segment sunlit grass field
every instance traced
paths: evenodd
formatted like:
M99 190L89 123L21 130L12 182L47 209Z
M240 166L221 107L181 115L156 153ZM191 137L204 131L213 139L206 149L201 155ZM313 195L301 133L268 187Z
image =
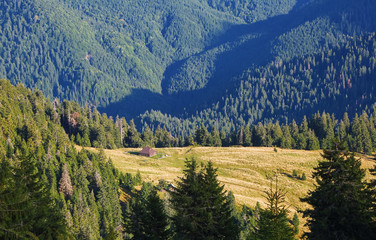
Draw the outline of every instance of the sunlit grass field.
M270 187L270 176L277 172L279 177L278 178L279 186L287 191L286 200L286 205L293 213L298 209L306 208L307 206L300 202L299 198L304 197L310 189L313 189L314 182L311 176L313 169L322 158L320 154L323 151L313 151L282 149L278 149L263 147L230 147L226 148L214 147L188 147L184 148L164 148L156 149L161 158L151 158L140 156L134 153L142 150L133 148L125 148L113 150L104 150L105 154L112 159L113 163L120 171L135 174L138 170L141 173L143 180L152 182L156 184L162 179L170 183L174 183L182 173L185 166L185 159L195 157L199 163L206 163L211 160L218 171L218 178L221 183L225 185L225 190L230 190L234 193L237 204L245 204L253 208L258 201L265 208L265 191ZM367 168L373 167L374 161L366 156L360 156L362 160L362 167ZM293 170L296 170L299 178L304 172L307 178L305 181L292 176ZM98 151L97 149L91 148L86 148L89 150Z

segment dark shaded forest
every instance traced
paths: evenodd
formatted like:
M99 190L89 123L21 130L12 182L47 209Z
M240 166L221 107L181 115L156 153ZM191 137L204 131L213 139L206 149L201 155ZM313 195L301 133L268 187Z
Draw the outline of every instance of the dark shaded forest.
M356 1L281 1L267 0L257 1L241 0L191 1L188 5L181 1L127 1L120 4L118 0L96 1L86 1L55 0L51 1L3 1L0 6L3 17L0 21L0 77L8 79L14 84L23 83L28 87L41 90L47 97L77 101L82 106L96 107L109 115L124 117L129 121L134 118L140 132L145 121L150 127L166 126L167 130L175 135L192 135L196 125L202 124L229 132L246 125L272 121L287 123L294 119L301 121L304 115L309 116L318 112L334 113L338 117L347 112L352 116L373 110L372 80L374 73L374 62L375 2L368 0ZM182 124L174 124L178 120Z

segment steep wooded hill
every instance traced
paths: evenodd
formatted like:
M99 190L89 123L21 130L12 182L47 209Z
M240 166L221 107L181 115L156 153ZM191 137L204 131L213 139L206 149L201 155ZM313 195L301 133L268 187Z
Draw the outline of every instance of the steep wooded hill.
M242 92L249 77L257 79L257 72L264 72L276 62L300 62L341 49L355 41L361 42L376 30L376 2L368 0L355 1L343 0L264 0L260 1L237 0L147 1L132 1L109 0L104 1L74 0L16 0L0 2L0 8L3 16L0 20L0 78L8 78L13 84L21 82L29 87L41 89L47 96L73 100L95 106L111 115L124 115L130 118L138 116L146 111L147 116L152 109L183 119L192 118L202 119L209 124L216 117L206 113L214 104L237 108L226 100ZM265 75L266 89L263 84L257 87L262 92L286 92L282 100L265 102L267 108L253 103L259 101L256 97L246 102L239 98L239 105L247 105L246 113L242 114L242 121L237 114L232 115L232 125L239 126L238 122L243 123L275 119L276 109L289 112L277 119L285 120L286 116L298 119L303 115L318 111L333 111L319 104L310 106L311 111L282 108L277 104L284 102L287 107L291 103L288 89L283 85L276 89L278 81L273 77ZM280 72L283 78L301 79L306 86L315 87L320 84L318 78L313 77L312 84L303 79L296 70ZM300 96L308 103L314 103L317 96L309 95ZM360 91L347 99L354 102L365 93ZM312 76L322 76L321 68L312 68ZM368 84L373 73L369 72L363 82ZM347 73L355 76L359 70L354 68ZM350 109L335 109L335 113L341 114ZM363 105L355 111L364 110ZM356 81L352 81L352 86L357 85ZM321 92L320 88L311 90ZM370 96L369 103L374 101Z

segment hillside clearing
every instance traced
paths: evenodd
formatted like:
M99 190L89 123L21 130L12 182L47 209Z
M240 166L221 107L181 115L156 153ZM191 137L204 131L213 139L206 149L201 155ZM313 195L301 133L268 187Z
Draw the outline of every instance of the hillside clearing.
M279 182L280 186L286 189L287 193L286 200L290 209L294 211L297 209L308 207L300 202L299 198L305 196L309 189L312 189L314 181L311 177L313 168L322 158L319 151L292 150L288 149L277 149L276 153L273 148L263 147L231 147L227 148L209 147L187 147L185 148L165 148L155 149L164 157L158 158L150 158L132 154L141 150L141 148L124 148L113 150L104 150L105 154L112 159L113 163L120 171L135 174L138 170L141 173L143 180L152 182L156 184L162 179L171 183L175 182L182 173L187 158L194 157L200 162L205 163L212 161L218 170L218 178L220 182L224 184L226 189L232 191L236 198L237 204L245 204L252 207L259 201L261 206L265 206L265 202L264 193L269 187L270 182L268 177L276 172L280 172ZM367 156L361 156L362 160L362 166L365 168L372 168L375 162ZM292 172L295 169L300 177L304 172L308 178L305 181L292 177ZM89 150L98 151L96 148L85 148Z

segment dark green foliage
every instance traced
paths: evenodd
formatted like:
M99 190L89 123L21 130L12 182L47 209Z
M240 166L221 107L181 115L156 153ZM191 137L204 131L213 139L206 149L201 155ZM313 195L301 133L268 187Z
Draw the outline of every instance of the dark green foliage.
M42 175L36 166L40 160L31 155L23 155L10 159L1 158L1 174L0 178L1 182L0 206L1 210L0 225L0 236L7 239L31 238L36 237L42 239L64 239L67 235L67 229L62 215L49 193L46 184L43 180ZM10 166L9 161L15 166Z
M313 207L302 212L307 219L307 226L311 229L306 235L311 239L372 239L374 235L374 229L371 209L372 203L372 199L366 187L366 183L364 182L365 170L360 168L361 164L360 160L355 158L354 154L347 152L340 142L334 142L331 148L324 151L323 157L325 160L320 162L313 174L316 181L316 189L309 192L307 197L300 200L309 204Z
M203 146L207 146L210 145L210 135L207 129L204 125L201 125L201 127L197 129L196 128L195 135L195 139L194 139L196 143Z
M143 145L149 147L154 147L155 143L154 145L154 138L153 133L149 127L150 126L145 126L147 127L143 130L142 137Z
M171 203L175 213L173 220L175 226L176 236L179 239L239 239L239 231L232 213L230 206L230 202L226 201L226 196L222 186L218 183L217 178L216 171L210 162L203 170L199 170L195 159L185 161L187 170L184 170L184 175L180 180L175 191L171 192Z
M279 188L278 183L278 179L276 176L275 185L274 187L272 181L270 188L266 193L266 195L268 206L266 209L261 210L260 215L258 222L258 228L255 233L256 239L263 240L294 240L294 230L289 222L289 220L287 217L287 210L284 204L285 200L285 191Z
M269 16L273 16L288 13L289 9L293 7L295 1L288 0L280 1L276 0L272 0L262 1L256 3L251 0L237 0L233 1L229 0L207 0L209 6L224 12L229 12L236 16L241 18L248 22L255 22L265 20Z
M131 120L129 125L128 128L127 136L124 141L125 141L126 145L124 146L129 147L138 147L142 146L142 140L140 134L138 133L133 120Z
M167 215L165 210L163 201L159 197L156 190L152 189L152 184L144 184L140 192L137 197L133 199L130 205L130 209L126 216L125 223L126 221L126 232L132 235L132 239L143 240L168 240L171 236L171 232L169 228L169 224Z
M368 185L368 189L369 189L372 196L372 210L373 214L376 214L376 180L374 179L373 179L366 185ZM376 174L376 166L373 167L373 168L369 170L371 175L375 176Z
M293 220L292 218L292 223L294 227L294 233L296 236L299 232L299 225L300 223L299 218L297 214L298 213L294 213Z
M352 38L348 37L333 48L323 50L320 54L306 55L299 55L295 58L278 58L264 67L252 68L244 72L238 79L236 86L232 86L226 94L212 104L198 110L196 115L176 115L171 117L158 111L154 111L141 115L143 122L149 122L153 124L164 124L173 133L192 133L193 129L189 131L186 127L204 124L208 127L213 126L228 133L243 126L256 124L260 121L266 123L271 121L284 123L289 122L293 119L301 121L304 116L309 116L319 112L326 112L323 120L321 115L316 116L323 121L314 123L322 129L315 133L321 148L328 147L336 129L334 128L337 123L332 121L332 115L326 116L328 112L341 116L347 111L353 117L355 113L362 114L363 109L369 114L375 102L373 91L375 87L372 81L375 75L375 53L374 49L375 33ZM307 134L302 134L297 143L299 148L317 148L317 140ZM260 142L261 129L254 129L259 131L252 141L258 145L269 145L269 143ZM362 144L357 148L370 148L370 139L365 132L365 137ZM353 133L358 134L365 130L367 124L363 125L359 124L358 130ZM307 119L309 128L313 129L311 122ZM176 126L177 121L182 126L179 130ZM305 131L304 127L300 129L301 133ZM362 92L362 96L357 95Z
M237 221L241 231L240 234L240 239L255 239L255 231L257 228L257 222L260 216L260 213L261 209L258 203L254 210L244 205L242 207L238 214Z
M209 145L215 147L220 147L222 146L222 142L220 137L220 133L218 131L216 127L213 127L212 132L211 130L210 143Z
M69 131L74 135L77 114L68 115L69 111L75 113L75 108L80 109L78 105L68 102L61 104L56 100L52 103L43 96L40 91L31 91L20 85L12 87L8 81L0 80L0 89L0 153L2 169L0 173L1 198L0 203L2 209L1 226L1 236L20 238L24 237L29 239L35 236L41 239L65 239L76 238L97 239L112 235L113 231L120 234L121 212L119 201L119 182L113 165L104 157L103 153L94 154L84 150L78 153L73 143L68 138ZM108 119L104 114L102 118L95 110L93 116L93 122L101 119Z
M305 181L306 179L306 175L307 174L303 173L301 179L301 180Z
M356 116L351 122L346 113L340 122L332 115L325 113L317 113L308 118L304 117L299 127L294 120L289 124L272 123L241 126L238 130L234 130L226 134L223 128L219 133L215 126L210 131L203 125L197 129L194 137L196 144L203 146L229 146L233 145L254 146L270 146L314 150L326 147L332 138L341 138L346 140L346 144L351 150L368 153L376 149L376 127L375 112L369 115L365 112L360 116ZM42 98L41 92L37 91L37 96L29 95L30 111L41 111L45 110L45 114L38 114L38 127L43 127L43 119L52 119L48 131L54 131L54 137L61 147L64 140L64 135L53 130L52 121L56 124L61 124L67 133L73 137L77 144L84 146L94 146L102 148L115 148L125 146L139 147L144 146L168 147L193 145L192 136L179 137L175 137L167 131L167 126L158 126L154 132L146 124L142 135L137 129L133 120L128 124L124 118L117 117L115 121L112 117L99 113L95 108L91 109L86 106L82 108L77 103L66 101L62 104L56 99L51 103ZM38 136L36 140L41 141L41 135L31 122L26 121L22 126L17 126L17 134L28 140L33 135ZM14 152L14 144L4 138L3 151L10 158ZM8 100L5 94L1 111L5 114L14 109L7 109ZM15 108L21 114L29 109L21 100L16 103L21 105L23 109ZM14 120L4 118L4 129L9 124L14 124ZM33 100L36 105L38 97L43 104L32 106ZM6 88L10 87L9 83L2 81L2 86Z
M204 123L207 128L215 126L228 132L246 125L273 120L283 122L293 118L300 119L319 110L341 114L346 111L352 114L371 107L374 102L373 90L374 64L373 37L375 17L373 1L365 0L354 1L326 0L299 1L291 0L215 0L205 1L193 0L188 3L182 0L130 1L109 0L103 1L77 0L36 1L28 0L5 0L0 3L1 14L5 17L0 21L0 77L9 79L14 83L23 83L29 87L41 89L49 98L70 99L84 105L100 107L108 106L104 111L111 115L124 114L129 118L135 118L142 114L138 131L147 123L154 132L158 125L166 126L168 131L177 136L193 134L194 128ZM92 142L93 135L80 134L75 140L85 146L112 147L122 141L124 132L120 130L118 137L107 135L109 129L97 127L92 132L99 135L97 141ZM89 129L85 122L81 122L86 133Z

